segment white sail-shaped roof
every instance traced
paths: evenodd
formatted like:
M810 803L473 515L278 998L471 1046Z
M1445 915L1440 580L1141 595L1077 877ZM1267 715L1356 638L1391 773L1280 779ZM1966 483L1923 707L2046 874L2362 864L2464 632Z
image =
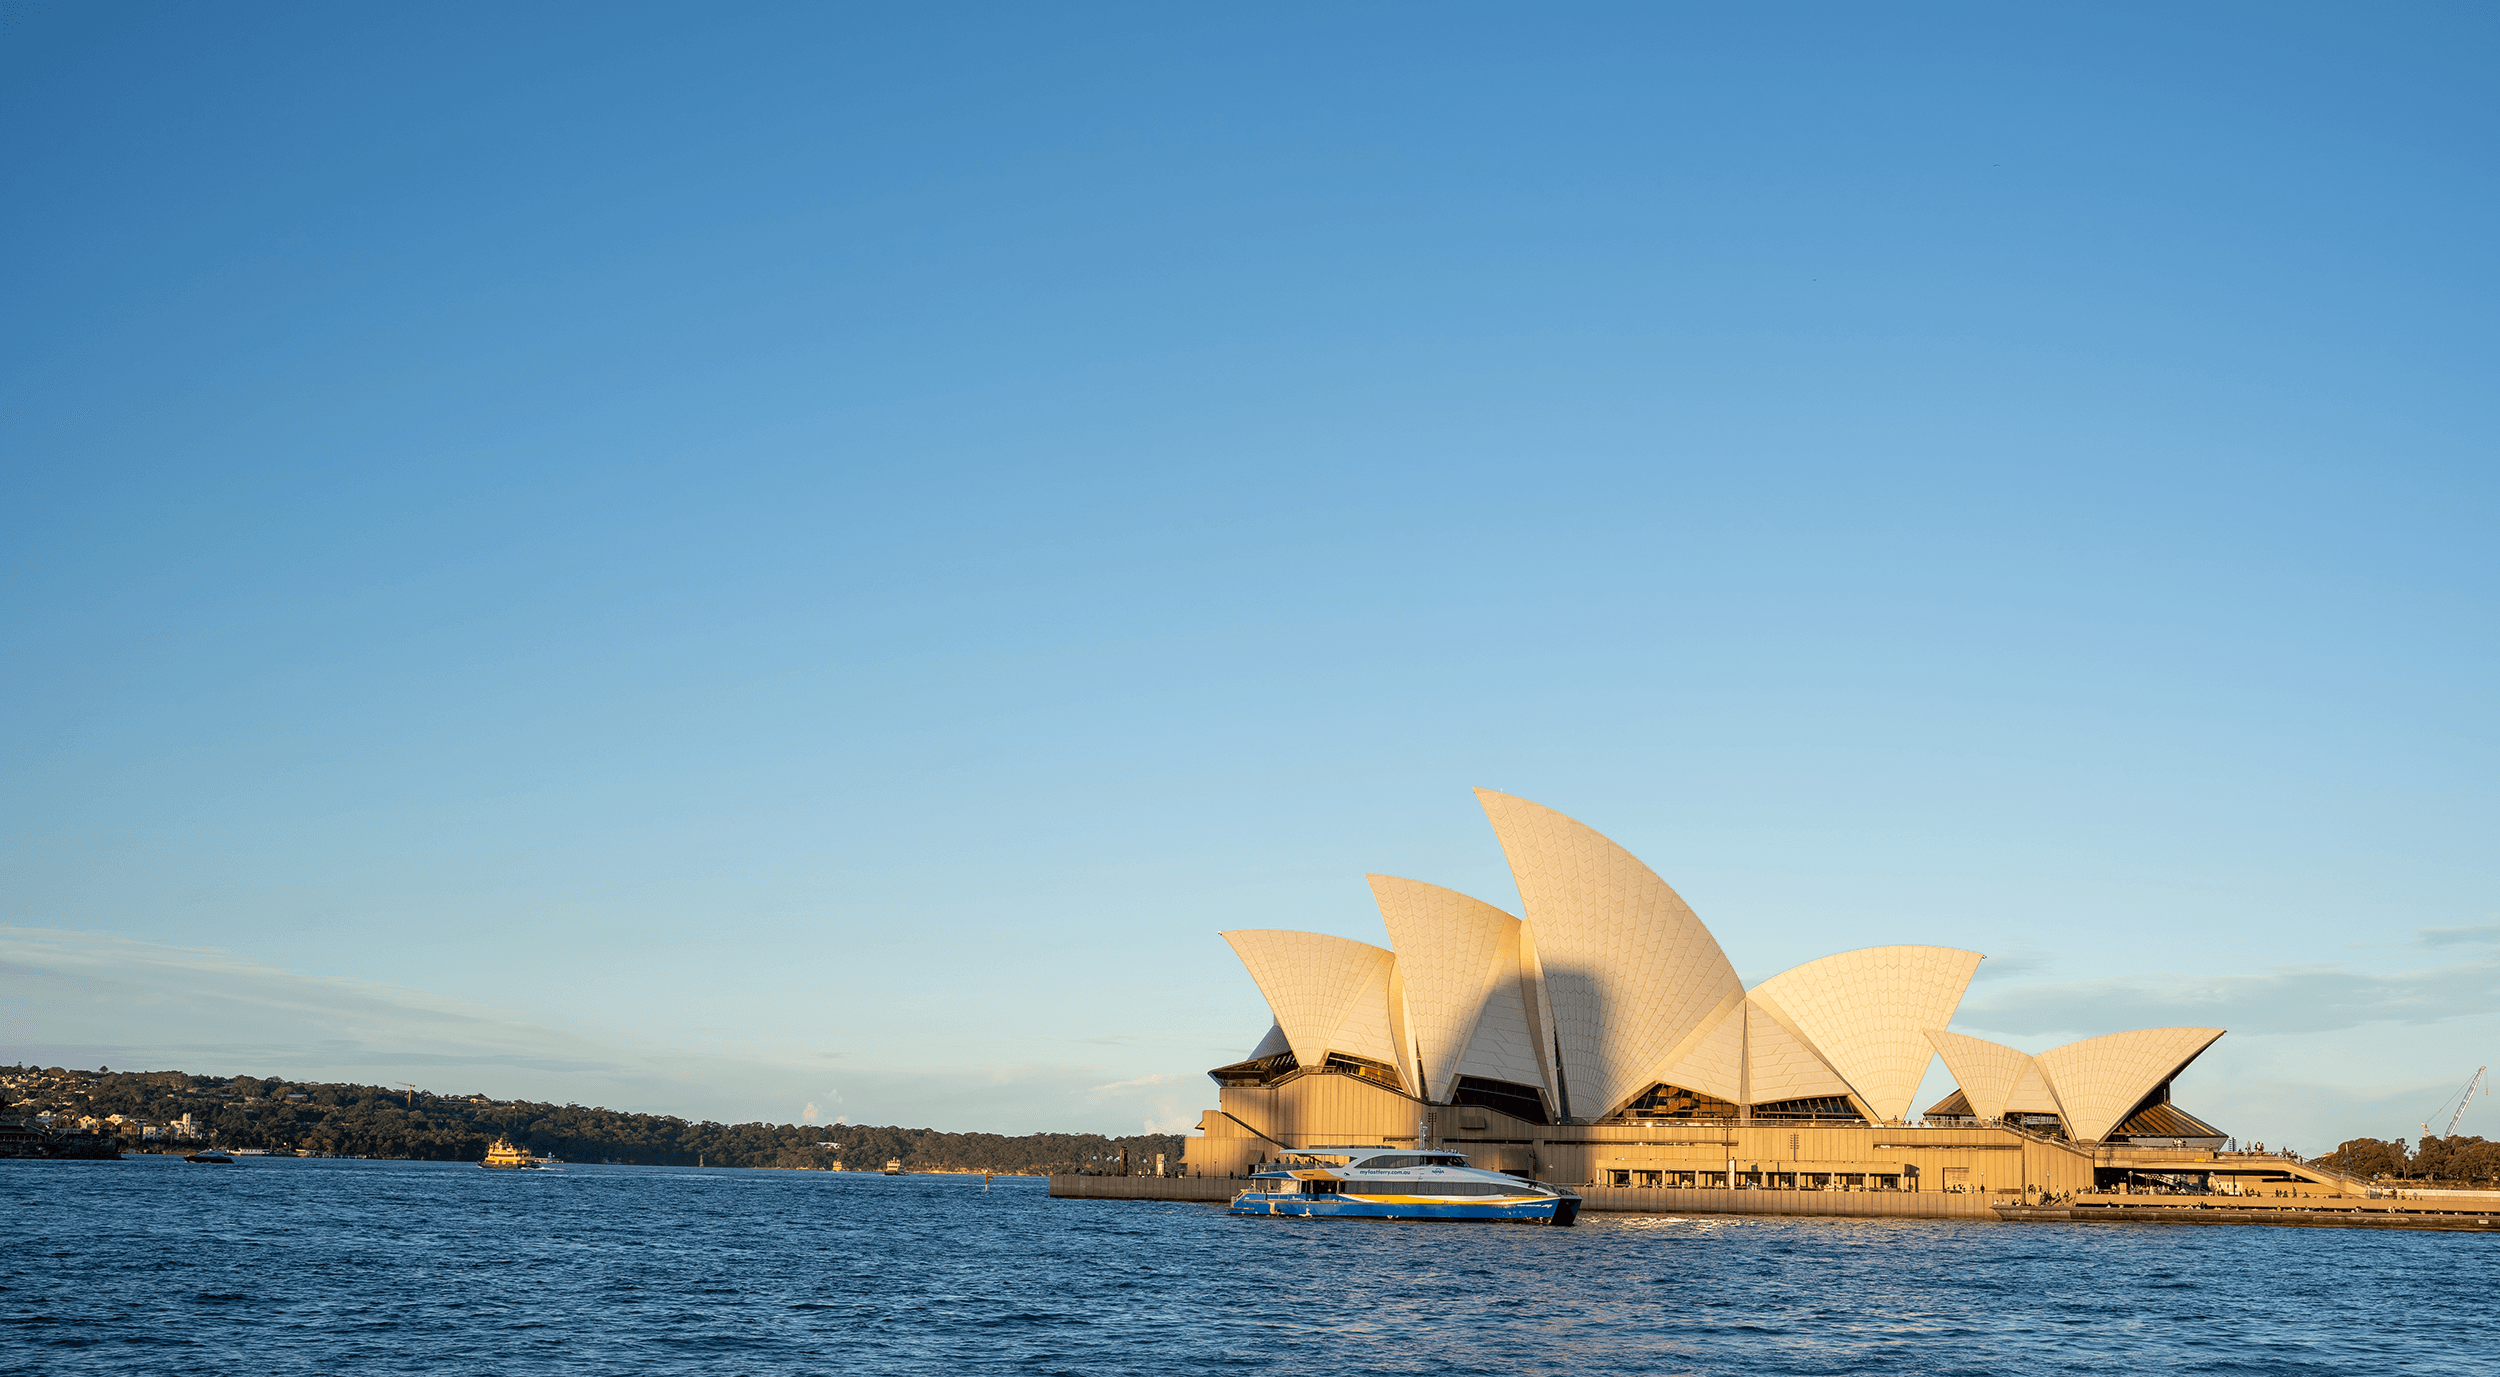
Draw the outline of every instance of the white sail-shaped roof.
M2209 1028L2164 1028L2131 1031L2083 1040L2038 1054L2034 1059L2065 1116L2068 1134L2076 1140L2099 1141L2162 1084L2167 1082L2226 1031Z
M1798 966L1756 986L1748 997L1780 1014L1848 1082L1878 1122L1899 1123L1911 1113L1917 1090L1935 1054L1925 1032L1948 1023L1982 957L1978 953L1931 946L1886 946L1841 953Z
M1331 1049L1406 1070L1412 1058L1399 1052L1390 1006L1396 959L1390 950L1325 934L1274 930L1237 930L1223 933L1260 987L1300 1066L1317 1068Z
M1393 958L1378 983L1357 997L1347 1019L1341 1023L1330 1048L1396 1067L1405 1086L1416 1085L1411 1039L1406 1020L1401 971Z
M1367 876L1398 959L1413 1051L1427 1098L1447 1101L1458 1074L1488 1075L1533 1086L1544 1084L1522 989L1518 918L1466 895L1427 883L1381 875ZM1463 1070L1473 1051L1476 1061L1494 1063L1499 1069Z
M1477 793L1505 852L1531 926L1561 1063L1562 1089L1574 1118L1586 1121L1611 1112L1650 1087L1654 1070L1668 1063L1741 983L1713 937L1676 893L1630 853L1576 820L1526 800L1481 788Z
M1975 1116L1982 1120L2001 1120L2010 1110L2009 1102L2025 1083L2041 1084L2031 1055L1994 1042L1939 1030L1929 1030L1925 1037L1942 1057ZM2048 1110L2032 1112L2054 1112L2053 1101Z
M2063 1115L2063 1111L2049 1087L2035 1057L2006 1102L2005 1109L2007 1113L2039 1113Z
M1746 1089L1742 1104L1758 1105L1811 1097L1851 1097L1854 1089L1818 1055L1813 1046L1784 1026L1775 1013L1750 998L1746 1002Z
M1483 1009L1473 1033L1450 1079L1453 1086L1458 1074L1520 1084L1543 1091L1550 1107L1552 1096L1541 1020L1531 1011L1535 1008L1532 977L1524 970L1515 978L1498 982ZM1451 1091L1444 1089L1441 1097L1446 1099Z
M1517 942L1518 981L1500 986L1480 1021L1459 1067L1460 1074L1508 1081L1540 1089L1550 1114L1559 1110L1551 1015L1532 928L1522 920L1511 931Z
M1745 1038L1745 1000L1731 996L1692 1040L1691 1047L1645 1079L1709 1095L1737 1104L1744 1103Z

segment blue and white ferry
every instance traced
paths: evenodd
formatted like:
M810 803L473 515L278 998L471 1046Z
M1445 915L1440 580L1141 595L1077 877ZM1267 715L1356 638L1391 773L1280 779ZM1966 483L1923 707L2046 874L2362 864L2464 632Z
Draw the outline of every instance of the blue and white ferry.
M1472 1168L1463 1154L1439 1150L1396 1149L1382 1145L1305 1148L1251 1177L1253 1184L1236 1195L1229 1208L1230 1214L1305 1217L1349 1217L1430 1220L1507 1221L1565 1226L1574 1224L1583 1200L1575 1193L1495 1171Z

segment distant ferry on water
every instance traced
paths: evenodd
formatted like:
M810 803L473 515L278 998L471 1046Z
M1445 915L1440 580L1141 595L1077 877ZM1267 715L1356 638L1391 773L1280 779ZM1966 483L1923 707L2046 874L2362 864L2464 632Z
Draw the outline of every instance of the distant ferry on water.
M1582 1202L1579 1195L1499 1172L1473 1168L1463 1154L1434 1150L1403 1150L1380 1146L1313 1147L1289 1154L1289 1160L1252 1176L1253 1184L1233 1198L1230 1214L1472 1221L1509 1221L1565 1226L1574 1224Z
M904 1174L902 1162L898 1159L890 1159L886 1164L883 1170L883 1174L891 1176L898 1176Z
M487 1151L480 1165L485 1168L522 1169L535 1169L542 1166L541 1161L527 1151L512 1144L507 1137L499 1137Z

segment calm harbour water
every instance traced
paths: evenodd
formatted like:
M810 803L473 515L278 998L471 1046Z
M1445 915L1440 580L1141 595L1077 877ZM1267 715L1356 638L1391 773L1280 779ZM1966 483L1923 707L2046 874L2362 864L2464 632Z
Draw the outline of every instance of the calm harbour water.
M596 1167L508 1173L439 1163L253 1160L216 1168L153 1157L110 1163L0 1161L0 1372L798 1373L971 1372L1656 1373L2500 1373L2500 1238L2352 1231L1595 1216L1575 1229L1229 1218L1214 1206L1049 1200L1039 1180L922 1176Z

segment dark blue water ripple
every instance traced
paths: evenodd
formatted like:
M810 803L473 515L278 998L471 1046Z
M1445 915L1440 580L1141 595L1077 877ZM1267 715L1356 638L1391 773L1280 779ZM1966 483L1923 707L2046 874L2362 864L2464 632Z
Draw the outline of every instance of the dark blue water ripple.
M1212 1207L1048 1200L1039 1181L947 1177L583 1167L515 1174L442 1164L258 1160L223 1168L137 1158L123 1163L0 1162L0 1372L48 1372L875 1373L879 1372L1597 1374L2500 1373L2500 1240L2482 1236L2315 1230L1595 1216L1576 1229L1228 1218Z

